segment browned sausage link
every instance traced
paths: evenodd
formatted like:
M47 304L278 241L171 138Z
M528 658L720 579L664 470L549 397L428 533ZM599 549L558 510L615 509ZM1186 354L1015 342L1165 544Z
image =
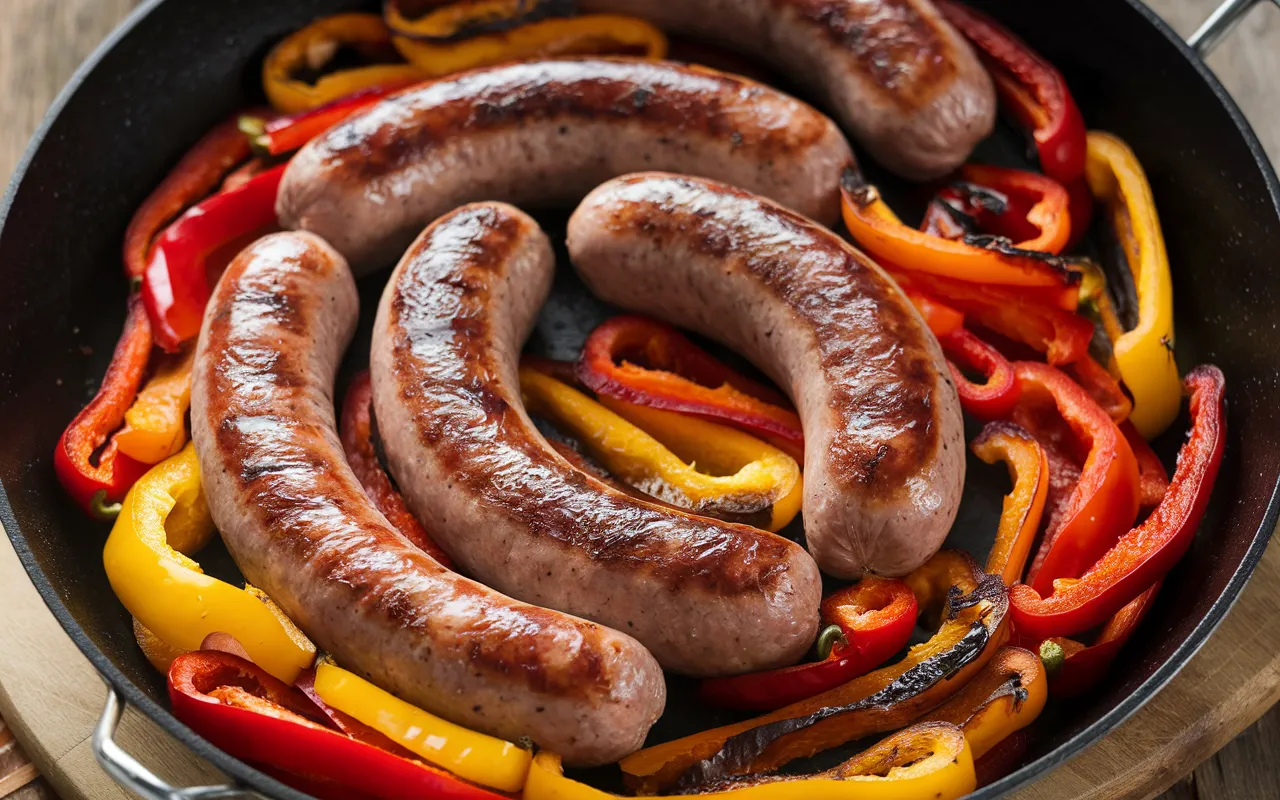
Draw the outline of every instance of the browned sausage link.
M665 688L658 664L633 638L582 620L518 602L448 571L397 533L371 505L344 459L335 426L332 391L335 369L355 326L358 296L344 259L317 237L304 233L282 233L263 238L242 252L224 274L209 305L199 341L192 407L193 434L211 509L224 540L247 580L264 589L311 638L345 665L409 701L466 726L511 739L526 735L582 765L610 762L638 747L663 708Z
M547 239L527 215L502 203L466 205L438 220L411 246L386 287L375 326L371 363L375 409L390 467L412 508L466 572L515 597L608 624L637 637L667 669L698 675L733 673L794 662L806 651L816 631L821 579L813 562L796 544L763 531L658 507L623 494L571 466L546 443L523 408L517 374L518 353L550 288L555 262Z
M574 266L592 291L607 302L662 318L721 341L752 360L789 392L802 418L806 444L804 520L807 545L825 572L852 579L866 571L902 575L926 561L941 545L957 512L964 474L963 427L956 394L937 343L906 298L876 264L833 233L765 199L708 180L648 172L612 180L593 191L573 214L568 225L568 246Z
M572 205L603 180L636 170L661 169L709 176L749 188L829 225L838 218L838 178L841 167L853 159L847 143L832 121L799 100L744 78L668 63L598 58L543 61L487 68L444 79L382 103L311 142L293 158L284 177L276 207L283 226L318 232L349 258L358 275L391 262L430 220L468 201L506 200L524 206Z
M624 13L649 19L665 30L725 45L765 60L801 87L815 92L859 143L884 165L910 179L939 177L963 163L976 143L992 131L997 106L991 80L967 42L942 17L929 0L579 0L583 11Z

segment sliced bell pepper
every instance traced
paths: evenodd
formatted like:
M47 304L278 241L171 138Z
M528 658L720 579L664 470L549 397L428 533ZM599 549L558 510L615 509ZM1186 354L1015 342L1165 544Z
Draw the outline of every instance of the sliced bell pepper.
M407 759L415 759L414 754L397 744L381 733L348 714L326 704L315 689L315 669L307 669L300 674L294 685L305 694L310 701L322 712L332 726L353 739Z
M506 792L518 792L524 784L532 758L530 751L510 742L466 729L417 708L354 674L323 660L316 669L315 690L324 702L368 725L398 744L428 761L472 782Z
M161 674L167 674L174 660L188 651L168 643L153 633L134 617L132 623L135 639L146 660Z
M971 792L975 786L971 749L963 733L953 725L929 722L916 724L889 737L830 770L812 775L776 775L729 782L697 792L699 798L731 798L735 800L789 800L793 798L808 800L915 800L920 797L935 800L955 800ZM559 756L545 751L535 757L522 800L613 800L618 797L567 778L563 774Z
M173 356L161 357L155 372L142 389L125 414L125 426L113 437L120 452L145 464L155 464L177 453L187 441L185 417L190 401L191 382L195 347L190 347L184 352Z
M874 669L904 648L915 627L918 609L914 594L904 581L867 576L855 585L833 593L822 602L822 619L828 624L817 644L818 661L785 668L701 681L698 697L704 702L719 707L754 710L773 710L830 690Z
M1020 580L1044 512L1050 481L1049 465L1045 451L1032 435L1018 426L1007 422L988 423L970 446L973 453L987 464L1005 461L1014 489L1004 497L997 533L984 572L1000 575L1007 587Z
M1143 437L1150 440L1166 429L1177 416L1181 396L1177 365L1174 359L1173 292L1169 262L1151 189L1141 166L1132 150L1114 135L1095 131L1089 133L1086 177L1093 195L1104 204L1127 262L1137 296L1138 326L1113 338L1113 357L1123 382L1133 398L1132 420Z
M1048 365L1031 362L1015 362L1014 369L1022 389L1022 400L1012 416L1014 421L1041 439L1046 417L1065 421L1075 442L1088 454L1078 460L1084 466L1060 514L1053 520L1057 528L1049 529L1027 576L1027 583L1046 595L1056 579L1079 578L1133 523L1138 512L1139 482L1137 464L1130 446L1105 411L1070 377Z
M124 329L98 391L90 402L76 416L60 436L54 451L54 468L62 487L81 508L96 519L107 520L115 518L127 491L150 467L120 452L112 434L119 428L144 379L151 353L152 341L150 325L141 297L135 293L129 298L129 310Z
M669 44L661 31L641 18L606 14L594 14L565 18L541 19L495 33L483 33L457 38L451 33L442 36L434 21L441 13L450 13L443 9L411 21L399 11L399 4L393 0L384 6L387 21L393 32L393 44L408 61L430 76L440 76L488 65L530 59L574 55L609 54L630 55L651 59L663 59ZM472 3L479 6L491 3Z
M1084 168L1086 146L1083 118L1060 72L1010 31L974 7L950 0L938 0L937 7L949 21L974 44L981 59L994 80L1000 100L1019 122L1031 131L1044 173L1066 184L1078 177Z
M936 337L941 338L959 330L963 327L964 315L933 297L913 287L903 287L904 292L925 321L926 325Z
M578 369L578 380L598 395L686 414L737 428L761 437L799 461L803 458L803 434L799 418L781 393L737 373L697 347L674 328L647 317L626 315L610 319L593 330L585 343Z
M458 42L488 34L502 33L544 19L571 16L574 11L573 4L559 0L454 0L448 3L432 0L385 0L383 4L384 19L391 28L404 34L435 42Z
M414 81L364 89L312 109L291 115L280 116L269 119L251 115L241 116L239 123L240 129L256 150L269 156L277 156L297 150L338 124L372 107L388 97L414 85Z
M1160 580L1156 584L1125 606L1106 622L1090 646L1062 636L1047 640L1041 646L1042 656L1047 648L1058 647L1062 653L1060 662L1050 674L1050 690L1055 696L1072 697L1085 693L1096 686L1105 675L1110 665L1151 608L1162 584Z
M1205 365L1188 372L1184 383L1189 394L1192 426L1189 438L1181 450L1169 488L1160 504L1141 525L1126 533L1076 580L1054 582L1051 595L1030 586L1016 586L1011 592L1015 622L1021 635L1044 639L1077 634L1106 621L1161 579L1189 548L1208 503L1210 493L1220 467L1225 440L1224 377L1216 367Z
M146 270L142 293L152 325L155 342L170 353L198 333L211 290L209 271L224 266L242 246L276 225L275 198L286 165L281 165L255 176L236 189L213 196L190 208L156 238Z
M1003 237L1022 249L1058 254L1065 248L1070 237L1070 197L1066 188L1053 178L1033 172L986 165L966 164L958 172L959 180L943 188L929 205L921 231L948 239L961 239L979 233Z
M881 197L879 191L852 168L846 168L841 177L842 211L847 228L857 243L880 263L975 283L1034 288L1054 296L1058 305L1073 309L1081 274L1060 257L1021 248L1001 237L973 236L957 241L918 231L901 222Z
M1164 464L1146 441L1138 432L1132 422L1126 420L1119 428L1133 450L1139 471L1139 504L1142 511L1150 511L1160 504L1169 486L1170 480Z
M141 280L148 266L152 244L158 233L188 207L216 190L226 174L251 156L250 145L238 128L238 117L233 117L217 125L203 136L153 190L135 212L125 232L123 247L123 256L126 277Z
M688 736L641 750L619 762L629 786L643 794L675 787L683 790L734 776L771 771L798 758L806 757L867 735L900 727L931 709L963 687L986 664L1007 638L1007 591L999 577L984 574L968 555L954 551L941 551L906 578L927 618L942 618L937 633L927 641L912 647L902 661L882 668L826 692L761 717Z
M391 32L380 15L367 13L342 13L319 19L287 36L274 46L263 61L262 74L263 89L272 106L282 113L293 114L306 111L366 89L406 85L424 80L427 76L415 66L403 62L391 42ZM324 69L340 61L344 50L355 51L360 65L349 68L340 68L326 74Z
M1082 386L1115 423L1119 425L1127 420L1132 410L1133 404L1120 385L1108 370L1090 356L1086 355L1062 368Z
M1049 692L1045 668L1037 655L1019 647L1003 647L977 676L956 695L924 717L924 721L949 723L961 727L971 747L974 758L978 759L990 752L998 743L1034 722L1045 706Z
M1005 417L1018 401L1020 389L1011 364L999 351L963 327L949 334L939 337L963 410L980 419L987 420ZM963 369L981 372L987 379L981 384L969 380Z
M213 527L201 486L200 471L193 444L189 444L177 455L150 469L129 491L103 551L103 561L111 587L124 606L148 629L161 639L183 650L197 650L208 635L220 631L234 636L257 665L289 683L315 658L315 646L273 605L264 604L256 595L204 574L196 562L170 545L169 536L190 539Z
M501 796L418 761L406 759L326 727L327 719L302 691L281 681L248 661L222 652L205 651L186 654L175 659L168 675L169 694L174 714L212 744L238 758L268 766L288 784L295 776L310 788L319 786L327 798L367 797L394 800L415 797L440 798L444 800L501 800Z
M1043 354L1050 363L1057 365L1078 361L1087 355L1094 331L1092 321L1070 311L1044 303L1022 290L999 286L978 284L890 267L890 272L897 281L911 290L924 292L963 314L968 327L985 329Z
M396 488L379 460L373 438L372 391L369 373L365 370L353 378L343 402L340 426L340 437L347 461L369 499L383 516L407 539L445 567L453 569L453 562L409 510L402 495Z
M803 485L799 467L789 455L737 430L690 417L609 398L597 400L526 365L519 372L526 407L584 443L596 459L617 478L669 504L700 514L745 521L773 531L785 526L798 512L803 500Z

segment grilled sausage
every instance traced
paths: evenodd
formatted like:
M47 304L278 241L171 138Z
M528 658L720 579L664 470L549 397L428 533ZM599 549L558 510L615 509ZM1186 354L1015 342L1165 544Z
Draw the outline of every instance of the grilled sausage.
M944 20L929 0L579 0L583 11L621 13L645 18L668 31L722 44L763 59L816 96L877 161L905 177L920 180L941 176L962 164L977 142L990 133L994 124L996 103L992 81L966 40Z
M902 575L926 561L941 545L957 512L964 476L963 426L957 396L937 343L908 300L875 263L829 231L765 199L708 180L650 172L612 180L593 191L573 213L568 226L569 255L585 283L604 301L661 318L718 340L752 360L790 394L801 416L805 441L803 518L808 547L823 571L847 579L863 574Z
M375 411L389 466L410 506L463 571L514 597L597 621L636 636L667 669L693 675L727 674L779 666L799 659L816 634L821 586L817 567L802 548L783 538L746 526L700 517L637 500L572 467L537 431L522 404L517 372L518 353L550 288L555 264L548 239L527 215L502 203L466 205L434 222L410 247L384 290L374 330L371 359Z
M520 204L571 206L601 181L635 170L660 169L705 175L749 188L829 225L838 218L838 176L852 157L847 143L833 121L796 99L744 78L672 64L619 59L545 61L486 68L445 79L388 100L310 142L289 163L278 194L277 211L283 227L310 230L330 240L360 274L392 262L428 222L465 202L496 199Z
M568 615L520 603L449 571L407 541L373 508L344 459L335 427L332 392L335 369L356 324L357 298L353 279L342 257L315 235L284 232L261 239L240 254L223 276L206 311L198 347L192 402L192 428L211 511L226 544L249 582L263 588L320 647L391 692L460 724L512 740L524 735L582 765L611 762L637 748L663 709L664 679L654 659L632 637Z

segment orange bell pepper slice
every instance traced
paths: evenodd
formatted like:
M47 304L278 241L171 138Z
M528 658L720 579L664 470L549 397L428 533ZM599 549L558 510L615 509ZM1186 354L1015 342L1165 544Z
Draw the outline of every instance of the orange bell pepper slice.
M981 758L1003 740L1034 722L1045 706L1049 692L1049 680L1044 666L1039 656L1019 647L1003 647L977 676L966 687L925 717L923 721L951 723L962 728L976 758Z
M738 775L772 771L785 764L869 735L901 727L958 691L985 665L1008 637L1006 588L997 576L986 575L967 554L943 550L905 578L929 618L943 618L936 634L924 643L912 647L902 661L874 671L831 690L757 718L691 735L642 750L620 761L628 785L641 793L652 793L675 786L685 788Z
M1005 240L994 237L981 239L983 246L934 236L914 229L902 223L884 201L875 187L867 183L858 171L847 168L841 179L842 211L845 223L856 242L878 261L906 269L982 284L1034 288L1053 293L1058 305L1072 310L1077 300L1080 275L1065 259L1018 248Z
M1005 461L1014 488L1004 499L996 537L985 567L987 573L1000 575L1008 587L1020 580L1044 512L1050 480L1048 461L1044 450L1031 434L1014 424L1005 422L989 423L971 444L971 451L987 464Z
M116 445L121 452L136 460L146 464L156 464L181 450L187 439L185 416L190 403L191 382L195 347L189 347L186 351L173 356L161 356L162 361L125 414L125 425L115 436Z

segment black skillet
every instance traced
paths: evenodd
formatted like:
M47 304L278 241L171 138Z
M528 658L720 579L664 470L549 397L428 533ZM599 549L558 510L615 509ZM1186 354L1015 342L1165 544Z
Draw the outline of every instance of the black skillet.
M259 101L258 65L269 44L318 15L368 5L350 0L226 0L214 4L156 0L145 4L81 67L45 118L0 208L0 324L0 518L35 585L62 625L112 687L95 749L107 770L149 798L173 797L172 790L114 747L108 736L126 701L246 787L276 798L303 797L212 747L168 713L162 682L135 647L128 615L110 592L100 561L106 526L86 520L58 488L50 462L53 445L64 425L93 393L122 324L125 288L120 269L120 238L132 211L191 141L232 110ZM1069 707L1052 707L1022 768L973 796L995 798L1040 777L1115 727L1158 691L1204 642L1242 590L1270 537L1280 510L1280 330L1275 310L1280 297L1280 186L1260 146L1232 100L1192 50L1137 0L992 1L980 3L1064 70L1090 126L1115 131L1135 148L1152 182L1175 275L1179 365L1216 362L1228 376L1230 436L1226 462L1209 514L1191 552L1169 576L1155 608L1101 690ZM570 356L591 324L608 313L563 270L533 346ZM973 483L951 541L981 556L994 529L1001 483L991 468L970 462ZM709 726L723 720L700 711L673 711L654 736ZM980 148L979 159L1016 161L1024 147L1005 129ZM235 577L234 566L221 548L210 548L200 559L215 575ZM1166 457L1177 451L1182 421L1156 445ZM1232 0L1219 22L1245 10L1257 0ZM363 359L365 340L356 340L348 369ZM361 286L367 300L378 292L382 276ZM679 709L683 687L675 681L670 709ZM239 793L233 789L195 792L204 797Z

